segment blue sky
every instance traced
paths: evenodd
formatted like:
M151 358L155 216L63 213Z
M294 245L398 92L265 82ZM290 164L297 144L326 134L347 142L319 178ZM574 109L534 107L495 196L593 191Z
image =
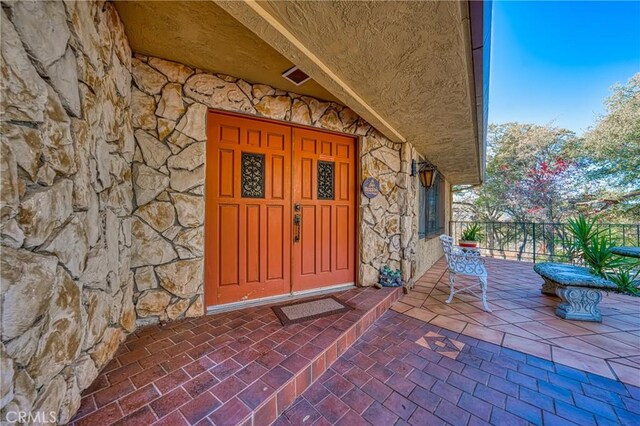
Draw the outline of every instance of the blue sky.
M552 123L580 134L589 126L594 124L596 115L603 113L603 101L610 93L610 87L617 82L625 82L640 69L640 1L579 2L575 1L549 2L493 1L489 110L489 123L516 121L543 124Z

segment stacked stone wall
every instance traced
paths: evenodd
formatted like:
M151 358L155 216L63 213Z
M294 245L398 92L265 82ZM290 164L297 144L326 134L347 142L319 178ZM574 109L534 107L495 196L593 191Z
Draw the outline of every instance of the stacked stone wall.
M14 421L18 412L42 413L45 419L66 423L80 406L80 392L90 385L98 373L113 356L126 333L135 330L134 283L130 262L132 198L131 165L135 150L130 110L131 86L131 51L118 15L110 3L62 1L2 1L1 21L0 172L1 185L0 198L1 285L0 404L2 423Z
M380 180L381 195L373 199L360 197L360 285L374 285L381 265L402 268L405 280L412 281L415 267L416 227L415 217L416 179L409 176L414 151L410 144L394 144L345 106L288 92L220 74L213 74L157 58L132 55L121 21L111 2L67 1L44 2L2 1L0 101L0 244L1 248L0 409L4 421L8 412L54 412L58 423L66 423L79 407L80 395L113 357L127 333L142 325L204 314L204 198L206 119L208 108L245 113L359 136L361 179L372 176Z
M203 311L204 198L206 127L207 109L216 109L243 113L360 136L361 179L371 176L379 178L381 194L372 199L361 196L360 245L360 285L371 286L377 281L379 267L385 264L402 269L406 280L411 280L415 253L415 178L409 177L413 149L410 144L394 143L382 135L350 109L336 103L323 101L225 75L209 73L158 58L135 55L132 67L133 82L132 99L133 122L137 145L133 166L133 179L135 198L132 261L136 284L136 308L140 323L171 320L185 316L200 316Z

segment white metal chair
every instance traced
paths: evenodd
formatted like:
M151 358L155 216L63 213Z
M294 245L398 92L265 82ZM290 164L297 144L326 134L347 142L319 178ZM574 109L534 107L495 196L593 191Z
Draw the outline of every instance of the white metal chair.
M471 289L480 285L482 293L481 297L485 312L491 312L486 300L487 280L487 272L484 260L480 255L478 250L463 249L453 245L453 239L447 235L441 235L440 237L449 272L450 293L449 297L446 301L447 305L451 302L455 294L466 291L477 296ZM479 283L464 287L457 290L454 287L456 274L478 277Z

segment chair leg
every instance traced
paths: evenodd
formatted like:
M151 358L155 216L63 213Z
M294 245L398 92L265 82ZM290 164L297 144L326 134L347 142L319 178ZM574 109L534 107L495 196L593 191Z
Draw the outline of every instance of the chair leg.
M487 278L486 276L483 276L479 277L481 285L482 293L482 301L484 308L484 310L488 312L492 312L488 305L486 296L487 284Z
M456 273L450 272L449 276L450 288L450 294L449 298L444 302L448 304L450 304L454 296L455 291L454 290L455 274Z

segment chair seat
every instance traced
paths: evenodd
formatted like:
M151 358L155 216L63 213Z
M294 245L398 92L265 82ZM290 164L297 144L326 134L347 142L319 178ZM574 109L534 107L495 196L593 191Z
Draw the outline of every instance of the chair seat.
M447 250L445 250L445 255L447 258L447 262L449 270L458 274L474 276L486 276L487 272L484 263L484 259L480 256L480 252L475 250L465 250L451 245L451 251L449 255L447 255Z
M487 275L487 271L483 264L456 263L448 270L457 274L463 275L476 276L478 277Z

